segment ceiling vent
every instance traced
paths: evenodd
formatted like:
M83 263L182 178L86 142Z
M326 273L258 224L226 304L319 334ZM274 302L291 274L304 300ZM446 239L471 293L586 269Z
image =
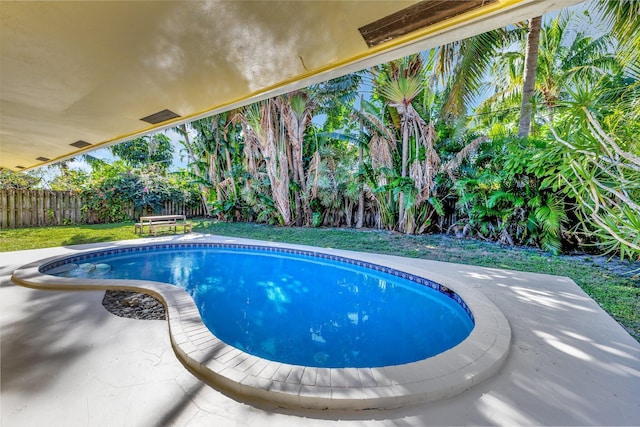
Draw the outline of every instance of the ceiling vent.
M179 115L167 109L161 111L143 118L139 120L147 122L151 124L158 124L172 119L179 118Z
M79 148L83 148L91 145L93 145L85 141L79 140L75 142L70 144L72 146L81 149Z
M372 47L420 29L446 20L456 16L498 1L499 0L425 0L359 28L361 34L368 46Z
M38 157L35 159L42 162L46 162L50 160L49 158L43 157Z

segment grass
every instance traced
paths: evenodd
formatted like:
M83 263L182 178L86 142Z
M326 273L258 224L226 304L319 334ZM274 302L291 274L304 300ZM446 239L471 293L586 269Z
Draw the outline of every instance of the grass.
M298 228L285 228L246 223L228 223L209 220L193 220L195 232L333 248L394 255L473 265L566 276L571 278L636 339L640 342L640 278L618 273L593 262L593 258L580 258L568 256L552 256L537 250L522 248L514 248L473 240L461 240L441 235L410 236L382 231L342 229ZM116 224L84 225L0 230L0 251L10 251L140 238L133 231L133 222Z
M33 228L5 229L0 230L0 252L43 248L61 246L65 246L121 240L134 239L139 237L133 233L134 228L133 221L129 223L84 225L74 225Z

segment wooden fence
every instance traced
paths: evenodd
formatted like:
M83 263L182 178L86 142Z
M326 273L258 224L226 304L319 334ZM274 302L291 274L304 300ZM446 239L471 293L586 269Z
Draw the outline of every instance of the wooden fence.
M83 215L82 208L84 201L79 194L67 191L31 190L9 190L1 189L0 194L0 229L73 224L85 223L86 219ZM189 217L204 216L204 211L202 207L192 208L179 203L167 202L158 214L183 214ZM126 210L131 219L135 219L132 207Z
M85 202L80 195L74 192L41 190L2 190L0 192L0 229L45 226L101 222L94 213L89 215L81 210ZM162 210L154 212L159 215L182 214L188 217L202 217L206 215L202 206L194 208L175 202L166 202ZM444 203L445 215L434 218L435 224L441 232L446 232L450 226L456 223L455 199L447 199ZM139 216L132 207L124 207L123 211L133 220ZM375 227L375 223L369 223L368 227ZM155 214L152 212L145 212L145 214Z

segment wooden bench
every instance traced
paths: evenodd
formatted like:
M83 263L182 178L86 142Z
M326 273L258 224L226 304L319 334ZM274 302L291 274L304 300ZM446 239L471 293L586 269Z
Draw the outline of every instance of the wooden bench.
M175 219L173 220L165 220L149 221L149 232L155 236L157 236L157 231L164 228L168 228L170 232L173 228L174 233L177 232L177 223Z
M134 233L137 234L139 230L141 236L144 232L144 227L147 226L150 234L157 236L158 231L165 228L176 233L177 229L181 227L184 233L191 232L192 224L186 221L186 215L161 215L159 216L144 216L140 217L140 222L134 223Z

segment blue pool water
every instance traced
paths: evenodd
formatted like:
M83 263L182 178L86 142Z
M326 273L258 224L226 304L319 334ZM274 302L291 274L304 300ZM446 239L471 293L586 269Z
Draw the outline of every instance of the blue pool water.
M192 295L207 327L221 340L246 352L266 359L299 365L322 367L377 367L414 362L440 353L458 344L469 335L474 325L469 313L450 296L426 286L391 274L338 261L295 253L273 252L253 249L212 247L206 248L157 249L96 257L86 261L77 261L80 267L57 275L96 278L138 279L166 282L182 287Z

